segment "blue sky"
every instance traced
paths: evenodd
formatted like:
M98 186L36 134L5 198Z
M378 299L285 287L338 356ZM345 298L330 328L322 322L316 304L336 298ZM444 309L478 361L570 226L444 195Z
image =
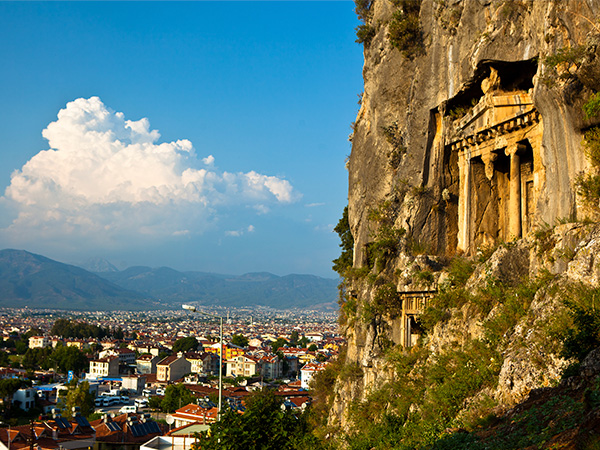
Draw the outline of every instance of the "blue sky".
M100 256L123 268L131 265L168 266L178 269L237 274L265 270L276 274L305 273L334 277L330 261L339 255L338 238L332 231L347 201L347 174L343 163L350 152L349 133L357 111L357 96L362 90L362 47L354 41L357 23L353 1L320 2L0 2L0 99L0 248L20 248L73 264Z

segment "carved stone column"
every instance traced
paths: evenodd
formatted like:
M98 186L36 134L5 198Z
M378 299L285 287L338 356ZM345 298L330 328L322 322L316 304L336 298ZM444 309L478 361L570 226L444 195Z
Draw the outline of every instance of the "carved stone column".
M471 173L470 150L467 146L459 156L459 189L458 212L458 241L457 246L459 250L467 251L470 243L470 227L471 179Z
M510 156L510 173L509 196L509 209L508 213L509 219L509 239L517 239L521 237L522 225L521 220L521 185L520 162L520 158L518 151L525 147L521 144L515 144L506 148L505 152L507 156Z

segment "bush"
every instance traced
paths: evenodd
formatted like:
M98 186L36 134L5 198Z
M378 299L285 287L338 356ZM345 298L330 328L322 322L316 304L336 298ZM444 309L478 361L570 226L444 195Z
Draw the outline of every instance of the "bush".
M370 9L372 4L372 0L355 0L355 12L361 21L365 22L369 19L371 14Z
M591 128L585 132L584 137L583 145L585 154L593 167L596 168L600 168L600 127L595 126Z
M376 271L381 272L389 259L396 256L399 249L400 240L405 234L404 228L395 228L390 217L375 219L381 212L372 210L369 215L370 219L379 221L379 227L376 236L376 240L367 244L367 262L369 268L373 268L377 264Z
M368 46L375 35L376 31L374 27L368 24L362 24L355 28L357 38L355 42Z
M600 127L595 126L585 132L583 141L584 151L592 167L592 173L580 174L577 178L575 184L578 193L586 204L597 209L599 207L598 202L600 199L600 169Z
M568 81L572 80L576 78L576 73L583 60L583 56L585 55L585 46L573 46L571 47L564 47L557 49L555 53L547 56L544 60L544 65L546 69L542 81L548 86L552 86L557 79Z
M221 449L225 448L233 450L241 449L248 450L279 450L305 448L319 448L319 444L309 431L306 415L281 410L283 399L268 391L256 391L246 398L246 409L243 415L230 409L225 412L220 420L211 426L210 432L202 432L199 441L192 444L192 449Z
M456 257L451 260L449 268L449 277L450 281L453 286L464 286L472 274L475 268L474 262L466 258L462 257Z
M600 113L600 91L593 94L583 106L584 113L586 118L589 119L598 116Z
M425 53L423 34L419 21L420 1L412 0L397 0L393 3L400 8L393 14L389 27L389 32L388 37L392 46L400 51L407 59L412 59Z
M391 283L387 283L382 286L378 287L374 294L373 303L373 312L379 315L388 314L393 318L401 313L402 303L399 297L395 284Z
M582 361L592 350L600 346L600 313L594 309L583 307L568 301L566 303L570 310L573 322L573 328L566 330L563 339L563 349L562 356L566 358L574 358L578 361Z
M339 236L341 241L339 245L342 251L339 257L333 260L333 270L342 276L345 276L346 272L353 266L353 255L354 239L351 233L348 215L348 205L344 209L342 217L339 221L334 230Z

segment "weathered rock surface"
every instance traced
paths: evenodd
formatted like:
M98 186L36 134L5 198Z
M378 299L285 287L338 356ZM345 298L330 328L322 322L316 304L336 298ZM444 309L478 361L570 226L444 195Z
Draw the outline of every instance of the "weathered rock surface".
M436 265L460 251L475 255L477 245L497 245L512 240L513 208L517 206L522 239L508 245L500 245L486 264L477 269L468 284L468 289L481 289L490 278L512 286L527 276L534 277L544 270L563 275L563 282L579 281L597 285L600 275L600 230L596 225L567 224L557 226L534 238L534 231L565 217L583 219L588 212L577 202L574 179L589 166L581 147L583 129L594 123L582 117L581 106L590 93L600 88L599 30L600 0L534 0L530 1L470 0L457 1L422 0L419 18L423 33L424 54L410 60L390 44L388 37L390 21L397 7L387 0L373 1L368 22L377 32L365 47L364 92L352 139L353 148L349 161L349 222L354 241L354 268L368 265L367 244L375 239L375 226L368 218L369 212L386 201L394 207L394 226L406 230L400 253L388 261L378 277L396 284L399 291L428 289L416 276L425 271L433 271L436 283L444 280ZM540 116L528 151L533 161L520 161L522 201L509 204L512 161L497 137L492 151L473 158L473 176L467 184L456 154L450 145L452 136L461 136L467 144L469 126L459 131L456 124L485 109L482 101L516 94L520 95L519 113L529 108ZM522 399L532 388L552 384L567 363L550 353L536 333L562 306L558 298L539 291L528 312L509 337L495 398L508 406ZM365 398L369 390L393 378L382 357L382 342L399 343L399 319L385 316L369 323L357 319L346 327L348 343L347 362L361 365L364 376L338 383L330 424L346 426L349 403ZM465 307L432 333L427 344L434 352L449 346L459 346L470 337L481 337L481 319ZM572 69L576 76L568 79L552 78L549 68L541 62L560 48L584 45L586 62ZM359 279L350 282L352 294L358 301L358 314L372 300L378 284ZM459 120L450 119L448 110L463 105L474 108ZM423 245L432 256L412 257L410 243ZM498 132L498 128L480 129L487 133ZM497 70L501 81L496 80L492 69ZM399 153L394 143L403 143ZM513 127L529 127L521 122ZM472 147L482 151L479 142ZM465 197L471 205L465 210Z

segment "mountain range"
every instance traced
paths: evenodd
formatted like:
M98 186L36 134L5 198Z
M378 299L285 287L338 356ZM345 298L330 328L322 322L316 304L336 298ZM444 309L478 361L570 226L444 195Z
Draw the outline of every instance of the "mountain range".
M48 258L21 250L6 249L0 251L0 307L22 307L76 310L142 310L179 308L181 303L191 302L232 307L241 306L265 306L279 309L302 308L334 308L337 295L337 280L308 275L296 275L278 276L264 272L234 276L191 271L180 272L168 267L153 268L140 266L133 267L120 271L107 261L96 258L87 261L83 266L94 271L52 260Z

